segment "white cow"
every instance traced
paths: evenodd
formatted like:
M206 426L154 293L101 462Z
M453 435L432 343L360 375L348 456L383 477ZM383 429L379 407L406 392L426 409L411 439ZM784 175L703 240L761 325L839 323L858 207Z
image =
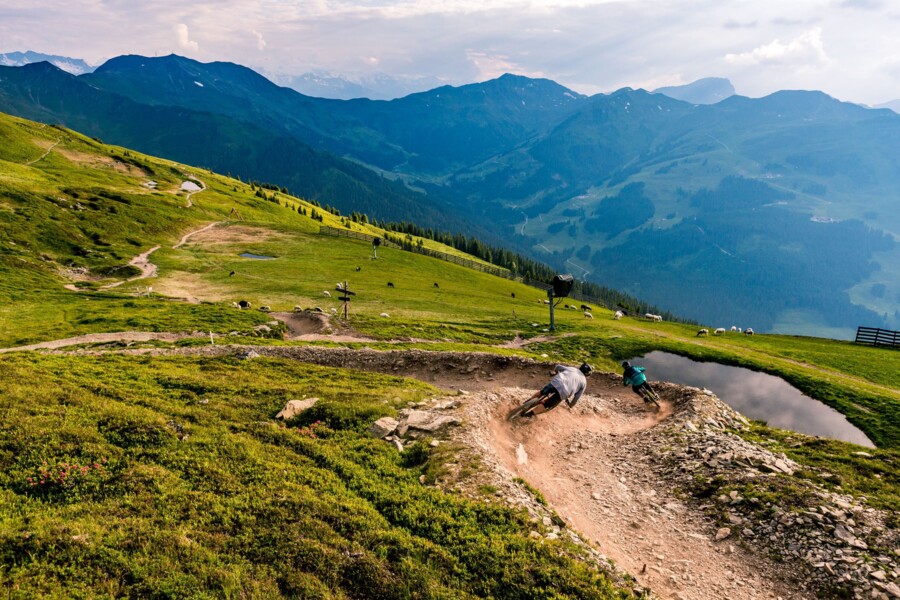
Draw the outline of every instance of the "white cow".
M724 335L726 331L725 328L720 328L722 327L715 329L714 334L715 335Z
M621 311L617 310L615 313L613 318L616 320L619 320L623 318L624 317L624 313Z

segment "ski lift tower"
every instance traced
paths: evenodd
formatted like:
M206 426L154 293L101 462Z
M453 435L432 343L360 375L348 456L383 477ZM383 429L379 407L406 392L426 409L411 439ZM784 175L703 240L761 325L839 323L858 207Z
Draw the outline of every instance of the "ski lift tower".
M552 281L552 287L547 291L549 303L550 317L550 331L555 331L554 298L558 298L556 305L564 298L568 296L571 291L574 284L574 280L572 274L557 274Z

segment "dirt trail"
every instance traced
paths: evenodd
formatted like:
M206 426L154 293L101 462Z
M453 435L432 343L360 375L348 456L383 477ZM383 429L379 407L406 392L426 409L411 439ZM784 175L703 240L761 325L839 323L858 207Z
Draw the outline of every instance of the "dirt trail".
M596 404L604 413L587 417L562 410L543 422L510 429L497 418L491 422L496 451L506 467L542 491L547 500L567 522L597 544L598 548L637 579L639 583L666 598L759 598L792 597L786 587L759 575L763 572L753 559L730 543L713 543L713 525L691 514L680 500L666 492L662 481L656 480L652 468L644 459L639 434L657 423L658 419L646 413L632 401L608 399Z
M184 245L190 238L196 235L209 230L224 222L213 222L201 228L187 233L181 238L179 242L172 247L173 249L177 249Z
M46 158L53 149L62 142L62 138L57 138L56 142L51 145L41 156L31 161L25 163L26 166L30 166Z
M114 288L123 284L155 276L157 272L157 266L149 261L149 256L161 247L158 245L145 252L133 258L129 263L130 266L134 266L141 270L140 274L134 277L121 281L105 285L100 288L104 290Z
M0 353L5 353L17 351L25 351L46 349L51 350L82 344L125 342L141 342L155 340L176 341L190 337L205 336L205 334L179 334L164 332L114 332L112 333L97 333L15 347L9 348L0 348Z
M207 187L204 182L195 177L192 176L188 178L200 184L201 189L194 191L188 193L186 197L187 202L186 204L186 208L190 208L193 206L192 197L193 195L206 191Z

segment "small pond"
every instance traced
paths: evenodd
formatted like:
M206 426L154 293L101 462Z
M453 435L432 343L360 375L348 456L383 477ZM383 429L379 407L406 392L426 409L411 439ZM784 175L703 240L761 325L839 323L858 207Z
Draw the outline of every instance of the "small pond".
M875 447L863 432L847 421L846 417L832 408L804 394L780 378L748 369L711 362L699 362L671 353L655 351L644 356L631 359L632 364L645 367L650 381L666 381L708 389L728 405L749 418L766 422L771 426L817 436L841 440L869 447Z
M274 260L276 257L255 254L246 252L239 254L240 257L261 260Z

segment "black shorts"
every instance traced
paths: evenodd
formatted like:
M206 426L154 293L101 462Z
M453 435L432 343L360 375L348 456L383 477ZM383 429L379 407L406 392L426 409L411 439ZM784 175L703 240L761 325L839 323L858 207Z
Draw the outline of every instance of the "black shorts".
M541 391L540 395L545 398L542 403L546 410L550 410L560 404L562 400L558 391L552 384L548 383Z

